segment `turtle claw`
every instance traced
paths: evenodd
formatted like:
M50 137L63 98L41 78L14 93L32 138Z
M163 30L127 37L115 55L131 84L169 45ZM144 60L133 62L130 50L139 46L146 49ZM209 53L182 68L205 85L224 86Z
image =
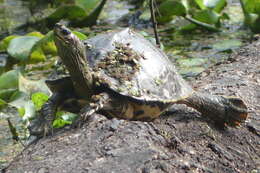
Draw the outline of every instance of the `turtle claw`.
M45 120L41 117L40 117L38 118L37 118L31 122L31 123L28 127L30 134L31 135L37 136L40 137L45 137L49 135L52 135L53 133L53 129L52 124L48 123L49 122Z
M80 117L75 120L72 124L72 127L75 128L79 128L83 126L84 124L88 122L91 116L95 111L95 110L90 107L88 111L87 109L89 108L83 108L83 110L81 110Z

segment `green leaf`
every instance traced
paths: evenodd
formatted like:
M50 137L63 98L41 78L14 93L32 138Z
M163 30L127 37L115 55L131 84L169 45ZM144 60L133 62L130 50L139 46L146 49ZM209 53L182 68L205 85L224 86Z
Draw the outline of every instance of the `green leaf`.
M220 42L216 43L213 45L213 49L214 49L218 51L225 51L230 50L241 47L242 46L242 42L239 40L234 39L232 40L224 40Z
M174 0L166 0L168 1L164 1L159 7L159 15L157 15L157 18L158 22L163 23L170 22L172 20L173 16L184 16L186 13L186 9L182 3Z
M50 15L47 19L49 23L53 24L58 22L59 20L63 19L74 20L78 20L83 18L87 16L86 12L82 7L75 5L65 5L56 9L56 11Z
M4 108L7 104L4 100L0 99L0 109Z
M177 62L180 66L189 67L195 66L199 66L204 65L207 61L207 59L199 58L186 58L184 59L178 59Z
M45 36L41 33L36 31L28 33L27 32L26 36L32 36L40 38L43 38Z
M39 92L32 94L31 99L35 106L36 110L37 111L41 109L43 104L48 100L49 96L44 93L40 92Z
M61 117L63 120L72 122L76 120L78 116L77 114L72 113L68 112L64 112L61 116Z
M40 40L40 38L33 36L22 36L20 37L19 37L12 39L7 49L8 54L10 55L17 60L21 61L25 61L28 60L31 51L35 43Z
M194 19L195 19L201 22L209 24L217 24L219 21L220 16L215 12L211 10L203 10L198 12L194 15Z
M25 108L21 107L22 108L18 108L18 112L20 117L23 117L25 114Z
M201 9L203 10L206 9L206 5L205 7L204 2L203 0L195 0L196 3L200 8Z
M244 7L247 13L252 13L259 14L260 16L260 1L258 0L240 0L244 2Z
M185 67L187 68L182 68L179 72L182 76L187 77L192 77L196 76L205 70L203 67Z
M226 0L195 0L196 4L200 7L200 9L204 10L207 9L212 9L216 12L219 13L223 10L227 3L226 4Z
M101 0L75 0L76 5L80 6L81 7L85 10L87 14L91 14L89 13L94 10L98 5L100 1Z
M23 112L25 112L23 116L23 120L27 120L33 117L35 117L36 112L35 107L32 101L27 101L26 103L25 101L24 107L25 111Z
M70 125L72 122L61 119L55 119L52 125L54 128L60 128L65 126L66 125Z
M36 49L33 49L30 55L29 62L32 63L36 63L41 62L46 60L46 57L41 47L37 47Z
M65 126L66 125L72 124L73 121L76 120L77 116L78 118L78 115L73 113L61 111L58 111L56 114L56 120L54 120L53 125L54 128L60 128Z
M25 102L29 100L29 98L28 94L25 93L20 91L16 90L11 96L9 100L9 104L17 108L23 107Z
M19 74L18 70L13 70L9 71L5 73L3 73L0 77L0 90L7 89L17 89L18 87L18 80Z
M34 45L33 49L41 48L45 55L49 54L53 55L57 55L57 49L54 43L53 38L53 31L48 32L44 37L43 37Z
M76 31L72 31L74 35L75 34L80 40L86 40L87 38L88 37L84 34L80 32Z
M11 89L4 89L0 90L0 99L5 100L7 102L11 101L10 100L10 99L14 93L18 91L19 90L15 89L9 88Z
M218 0L218 3L213 7L215 8L213 8L215 12L219 13L224 9L227 4L226 0Z
M8 47L11 40L17 37L20 37L16 35L11 35L6 37L2 40L1 39L0 46L0 51L6 51Z
M42 92L48 94L50 94L49 89L46 84L44 80L45 79L39 80L31 80L27 79L21 75L19 77L19 91L21 91L28 94L29 95L30 95L36 92Z

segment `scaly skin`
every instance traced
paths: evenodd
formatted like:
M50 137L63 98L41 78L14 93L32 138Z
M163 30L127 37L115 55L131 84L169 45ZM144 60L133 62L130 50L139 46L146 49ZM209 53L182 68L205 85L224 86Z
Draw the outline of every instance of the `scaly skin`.
M202 115L207 117L215 121L216 122L233 127L239 126L240 124L246 120L247 116L248 113L247 108L243 101L239 98L233 97L220 96L207 94L206 93L194 92L191 96L185 99L181 100L180 100L176 103L185 104L188 106L193 108L202 113Z

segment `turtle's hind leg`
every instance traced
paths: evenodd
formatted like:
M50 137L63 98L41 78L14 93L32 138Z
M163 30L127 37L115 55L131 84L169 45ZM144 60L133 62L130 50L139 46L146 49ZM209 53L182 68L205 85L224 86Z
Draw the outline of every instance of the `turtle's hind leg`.
M176 103L186 104L186 105L194 108L203 114L216 122L221 125L234 127L238 126L242 123L247 119L248 113L247 107L243 101L239 98L235 97L222 96L212 95L204 93L195 92L189 97L179 101Z

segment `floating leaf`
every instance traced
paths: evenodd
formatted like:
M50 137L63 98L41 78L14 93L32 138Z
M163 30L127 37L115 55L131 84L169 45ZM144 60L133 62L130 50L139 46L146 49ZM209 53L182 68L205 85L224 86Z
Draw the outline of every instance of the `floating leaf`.
M1 109L7 105L7 104L4 100L0 99L0 109Z
M219 21L220 15L219 15L215 12L211 10L203 10L198 12L194 15L194 19L195 19L201 22L209 24L217 24Z
M76 5L80 6L81 7L85 9L83 10L85 10L87 14L91 14L89 13L94 10L98 5L100 1L101 0L75 0Z
M28 33L27 32L26 36L32 36L40 38L43 38L45 36L41 33L36 31Z
M195 66L200 66L206 63L207 61L207 59L199 58L188 58L184 59L178 59L177 62L180 66L184 66L188 67Z
M50 24L52 24L57 23L59 20L63 19L74 20L78 20L83 18L87 16L86 12L82 7L75 5L65 5L56 9L56 11L50 15L47 19Z
M14 58L20 61L24 61L29 59L30 53L32 49L32 48L36 42L40 40L40 38L33 36L22 36L20 37L19 37L12 39L7 49L8 54L12 56Z
M2 40L1 39L0 46L0 51L6 51L8 47L11 40L17 37L20 37L16 35L11 35L6 37Z
M42 49L45 55L46 54L57 55L57 49L55 45L54 41L50 41L46 42L46 43L42 45Z
M186 10L183 4L180 2L173 0L166 0L168 1L164 1L159 7L159 15L157 15L157 18L158 22L163 23L170 22L173 18L173 16L184 16L186 14Z
M44 93L40 92L38 92L33 94L32 93L31 99L34 104L37 111L41 109L43 104L48 100L49 96Z
M15 89L9 88L11 89L4 89L0 90L0 99L5 100L7 102L9 102L10 99L13 94L14 93L18 91L19 90Z
M30 95L36 92L42 92L47 94L48 95L50 94L49 90L43 79L41 80L33 81L35 80L29 80L24 77L21 74L19 77L19 91L21 91L28 94L29 95Z
M214 7L214 11L218 13L219 13L224 9L227 4L226 0L218 0L218 2Z
M46 59L46 57L41 47L38 47L32 51L30 55L29 62L32 63L37 63L43 61L47 60Z
M189 67L187 68L182 68L179 72L182 76L187 77L194 77L196 76L205 70L203 67Z
M29 99L30 101L29 96L29 95L23 92L17 90L17 91L13 93L9 100L9 103L7 104L11 104L10 105L19 109L19 108L24 107L24 105Z
M0 77L0 90L7 89L17 89L18 87L18 78L19 74L18 70L13 70L9 71L5 73L3 73Z
M216 12L219 13L223 10L227 3L226 4L226 0L195 0L196 4L200 7L200 9L204 10L208 9L212 9Z
M86 35L82 33L77 31L73 31L73 35L74 34L81 40L86 40L87 38L87 36Z
M195 0L196 3L200 8L201 9L203 10L206 9L206 5L205 7L204 2L203 0Z
M224 40L220 42L216 43L213 45L213 49L214 49L218 51L225 51L230 50L241 47L242 46L242 42L239 40L234 39L232 40Z

